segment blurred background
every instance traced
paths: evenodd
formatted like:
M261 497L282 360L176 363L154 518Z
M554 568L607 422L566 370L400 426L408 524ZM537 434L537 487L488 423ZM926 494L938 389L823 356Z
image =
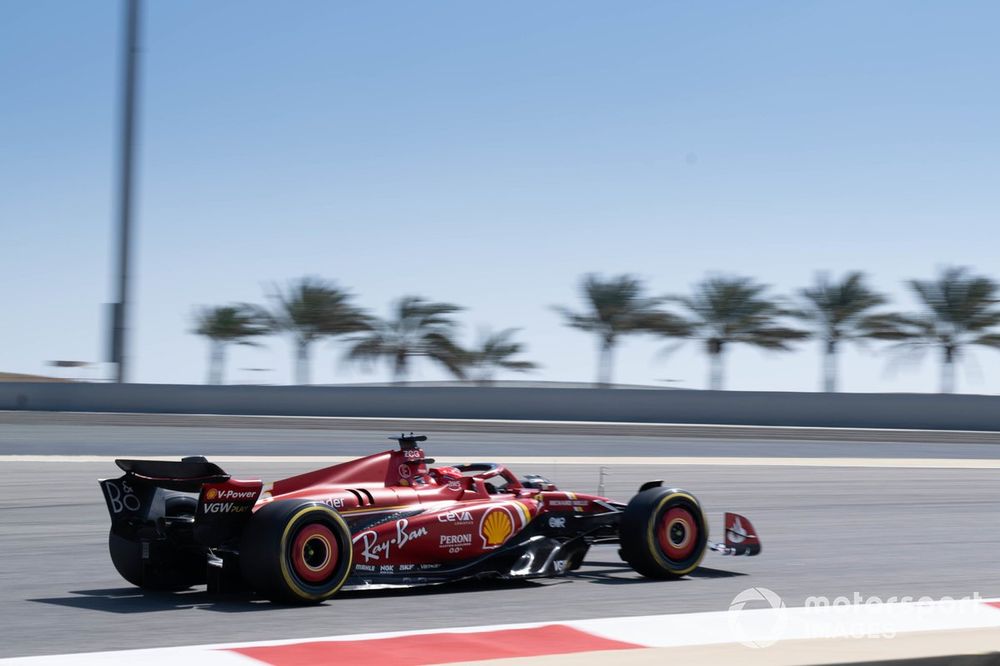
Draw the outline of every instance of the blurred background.
M792 390L1000 392L1000 318L996 310L1000 92L995 34L1000 5L992 2L504 2L304 2L144 0L141 15L128 380L157 383L327 383L466 379L635 384L669 387ZM109 379L107 305L115 300L117 166L125 4L118 0L0 0L0 229L2 233L0 372L90 380ZM837 385L824 382L830 328L822 313L838 313Z

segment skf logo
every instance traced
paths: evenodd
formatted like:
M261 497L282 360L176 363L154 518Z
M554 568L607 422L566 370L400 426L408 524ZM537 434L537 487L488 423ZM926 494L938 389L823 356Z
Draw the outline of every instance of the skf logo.
M548 520L548 524L550 528L557 529L561 529L566 527L566 517L550 517Z
M514 530L514 519L507 507L493 507L484 513L479 526L479 536L483 539L483 549L492 549L497 548L505 542L512 534Z

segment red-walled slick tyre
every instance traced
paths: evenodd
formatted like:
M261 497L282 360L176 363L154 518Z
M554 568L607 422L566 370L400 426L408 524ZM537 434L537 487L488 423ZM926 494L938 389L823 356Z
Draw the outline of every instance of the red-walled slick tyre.
M637 572L648 577L662 579L676 578L688 574L698 566L705 552L708 538L707 522L698 501L686 491L676 489L650 488L636 495L627 505L619 528L622 558Z
M259 509L251 519L242 537L239 558L243 578L256 592L273 601L287 603L319 603L332 597L343 585L350 574L353 563L353 551L350 530L338 512L322 503L290 500L273 502Z

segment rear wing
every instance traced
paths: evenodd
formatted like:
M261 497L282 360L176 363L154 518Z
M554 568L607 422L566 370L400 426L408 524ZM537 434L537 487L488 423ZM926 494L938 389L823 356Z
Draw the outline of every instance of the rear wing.
M186 492L198 492L204 483L223 483L231 478L222 468L202 457L190 457L177 461L119 459L115 461L116 465L139 482L147 483L171 490Z
M114 462L126 473L120 478L99 480L112 522L112 531L128 538L163 537L172 527L185 525L192 530L194 539L205 545L218 545L237 538L250 517L263 488L262 480L235 480L220 467L200 456L175 461L119 459Z

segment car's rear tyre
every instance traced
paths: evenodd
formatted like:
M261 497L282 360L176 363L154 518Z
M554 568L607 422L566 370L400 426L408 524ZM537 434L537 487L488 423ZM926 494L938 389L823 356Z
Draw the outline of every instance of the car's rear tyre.
M289 500L270 503L258 510L251 519L242 537L240 551L240 567L244 579L256 592L273 601L288 603L319 603L330 598L343 586L353 567L353 546L350 530L339 513L322 503Z
M708 537L707 522L698 501L687 492L676 489L657 488L647 489L634 496L625 508L620 526L621 557L637 572L651 578L668 579L681 577L696 569L705 553Z
M206 582L206 559L202 552L177 548L169 542L160 540L147 543L149 558L144 561L142 542L119 535L112 530L109 534L109 551L112 562L119 574L128 582L144 589L178 591ZM194 516L197 505L196 499L180 494L168 494L165 500L166 517Z

